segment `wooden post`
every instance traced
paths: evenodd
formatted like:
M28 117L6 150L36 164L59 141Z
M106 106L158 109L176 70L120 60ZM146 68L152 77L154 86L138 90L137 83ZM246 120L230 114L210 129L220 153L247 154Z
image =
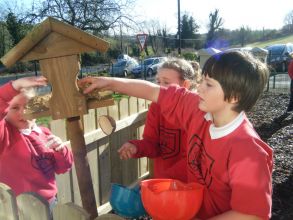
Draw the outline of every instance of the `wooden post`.
M96 202L95 197L89 165L87 155L86 147L85 142L80 116L75 117L67 118L66 122L67 132L69 139L71 143L72 152L73 152L76 171L77 178L80 191L83 208L90 214L90 219L93 219L98 216Z

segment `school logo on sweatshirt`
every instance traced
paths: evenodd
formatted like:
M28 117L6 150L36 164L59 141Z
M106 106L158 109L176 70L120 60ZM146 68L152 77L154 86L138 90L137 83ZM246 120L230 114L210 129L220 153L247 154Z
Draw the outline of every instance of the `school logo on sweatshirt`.
M55 173L54 168L56 162L55 160L54 153L46 150L46 148L44 144L45 142L37 134L32 133L31 135L27 136L26 137L26 141L30 149L31 153L31 163L34 168L41 171L45 176L46 178L51 179L55 177Z
M190 148L188 154L188 169L194 174L196 178L201 184L205 185L209 188L212 183L213 179L211 175L211 171L213 167L214 163L214 159L205 151L204 145L202 141L199 136L195 135L193 135L189 142L189 146Z
M163 159L166 159L177 156L178 155L180 151L181 137L181 131L178 129L171 129L160 126L160 146L161 154Z

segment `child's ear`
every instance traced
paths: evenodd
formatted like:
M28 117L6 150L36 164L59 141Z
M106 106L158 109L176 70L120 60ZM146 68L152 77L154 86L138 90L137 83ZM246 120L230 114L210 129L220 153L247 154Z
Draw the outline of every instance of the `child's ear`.
M183 83L183 87L187 89L189 89L191 85L191 82L188 80L184 80Z
M234 97L232 97L229 101L229 103L233 104L237 104L239 100L238 98Z

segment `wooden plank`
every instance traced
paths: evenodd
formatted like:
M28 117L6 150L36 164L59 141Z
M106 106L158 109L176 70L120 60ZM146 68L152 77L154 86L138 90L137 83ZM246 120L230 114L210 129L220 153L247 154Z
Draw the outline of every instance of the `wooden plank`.
M87 156L88 154L88 160L90 168L92 179L93 186L96 200L97 206L101 205L100 204L99 191L99 178L98 169L99 171L98 158L99 153L98 149L97 142L90 143L92 144L87 145L87 148L91 148L96 150L88 151Z
M113 99L99 100L94 100L91 99L87 100L87 105L88 109L93 109L100 108L108 106L114 105L115 103Z
M96 116L97 124L97 128L99 128L99 126L98 121L100 116L104 115L108 115L108 111L107 107L102 107L97 109L96 110Z
M75 165L73 165L72 168L72 187L73 195L73 199L72 203L73 202L77 205L82 206L82 204L80 192L77 178Z
M53 210L53 219L56 220L90 220L90 214L88 213L82 208L73 203L68 203L66 204L57 204L55 208Z
M60 119L58 120L53 120L51 121L49 126L53 134L59 137L64 141L69 140L67 139L66 124L64 119Z
M101 215L110 213L112 211L112 207L109 202L107 202L102 205L98 207L98 212L99 216Z
M136 159L131 159L122 161L122 181L123 185L128 185L133 182L138 178L138 160ZM119 149L120 148L122 144L130 140L131 138L131 128L130 130L129 127L122 130L121 129L120 136L120 141L121 141L120 145ZM117 151L116 154L118 155Z
M103 204L107 202L108 202L109 198L110 186L111 181L110 180L111 176L110 163L110 151L109 144L103 144L99 143L99 172L99 183L100 191L99 189L100 195L100 203Z
M125 118L129 116L128 99L129 98L122 98L119 103L119 118L120 120Z
M19 209L19 220L41 220L39 219L46 220L50 220L50 216L49 205L47 201L42 197L36 193L31 192L27 192L21 194L16 197L18 209Z
M125 220L125 219L117 215L113 214L109 213L111 214L105 214L100 216L95 219L96 220Z
M140 176L142 176L146 174L147 173L149 173L150 178L154 177L153 176L153 160L150 159L146 157L144 157L139 159L139 168Z
M147 109L146 102L146 100L144 99L138 99L138 111L143 111L141 110Z
M90 132L91 131L96 130L97 126L96 123L96 118L95 111L96 110L92 109L90 110L89 110L88 114L84 115L83 118L83 127L84 133Z
M28 61L35 60L48 59L58 57L78 54L84 52L91 51L95 51L95 49L87 46L81 43L69 38L64 36L59 33L55 32L51 32L45 37L22 58L21 61Z
M52 87L52 96L49 101L49 108L52 114L52 119L59 119L79 116L87 113L87 105L85 96L79 92L79 90L76 84L76 77L79 72L80 65L79 64L79 56L75 55L67 56L55 58L41 60L39 61L42 74L47 78Z
M118 109L119 111L118 105L118 101L115 100L115 105L111 106L108 107L108 115L112 117L113 119L117 121L118 119L119 121L119 116Z
M110 46L109 42L90 34L70 25L62 22L50 17L51 26L52 30L72 39L73 39L79 42L95 49L101 52L106 52Z
M101 108L113 105L115 104L113 99L100 100L90 99L86 101L87 103L87 108L90 109L94 109ZM26 113L25 116L26 119L33 119L43 117L47 117L51 115L51 113L50 108L49 110L45 110L37 112Z
M74 161L78 183L79 188L82 202L82 206L91 216L91 218L98 216L96 203L90 170L88 162L87 154L84 136L81 124L80 117L70 117L72 118L67 118L66 122L66 126L69 139L71 143L71 146L74 157Z
M110 153L110 161L111 179L111 183L122 183L122 161L121 161L117 152L117 151L121 146L122 143L121 138L121 130L110 135L109 141Z
M134 114L138 112L138 99L135 97L129 97L129 113L130 115Z
M58 191L57 195L58 197L58 203L63 203L72 202L74 201L73 188L72 170L63 174L56 175L56 179Z
M138 127L144 124L146 117L147 113L147 109L143 111L132 115L122 120L118 121L116 121L116 128L115 132L117 132L129 126L133 125L137 127ZM97 130L87 133L84 135L86 144L88 144L96 141L105 137L107 136L102 132L102 130L101 129L97 129Z
M3 183L0 183L0 219L3 220L18 220L18 211L14 194L10 187Z

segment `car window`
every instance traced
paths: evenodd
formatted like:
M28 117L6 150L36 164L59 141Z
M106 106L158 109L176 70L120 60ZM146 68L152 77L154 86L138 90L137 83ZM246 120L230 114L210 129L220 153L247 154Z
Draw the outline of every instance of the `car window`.
M160 63L159 62L160 60L159 59L155 59L153 63L154 64Z
M149 65L153 63L153 59L148 59L144 61L144 65Z
M113 65L113 66L118 67L120 67L125 66L127 61L123 60L123 61L118 62Z
M285 45L275 45L277 46L272 46L267 49L270 51L271 55L275 55L282 54L285 48Z

